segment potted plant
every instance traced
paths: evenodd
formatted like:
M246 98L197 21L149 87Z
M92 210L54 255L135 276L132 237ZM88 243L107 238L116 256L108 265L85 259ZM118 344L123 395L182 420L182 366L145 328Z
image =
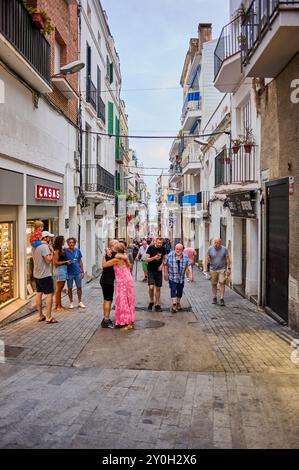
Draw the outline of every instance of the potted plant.
M240 149L240 147L243 142L242 136L238 136L238 138L233 140L232 141L232 150L234 154L238 154L238 153Z
M32 16L32 20L35 26L43 32L43 34L51 34L51 33L54 29L54 28L51 23L51 19L45 11L41 11L36 8L28 7L27 9L31 16Z
M245 153L249 153L250 155L253 146L255 145L255 140L253 134L253 130L250 128L246 128L245 133L243 144L244 146Z

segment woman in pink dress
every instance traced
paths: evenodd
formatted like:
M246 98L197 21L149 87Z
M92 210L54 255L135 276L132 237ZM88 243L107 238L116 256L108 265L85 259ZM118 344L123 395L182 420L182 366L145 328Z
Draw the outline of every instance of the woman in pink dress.
M117 254L115 257L115 266L114 264L116 297L115 302L115 326L119 327L123 330L128 330L133 329L135 317L135 303L134 284L130 268L129 258L123 259L125 252L124 246L121 244L117 244L115 248ZM118 254L122 255L122 259L118 258Z

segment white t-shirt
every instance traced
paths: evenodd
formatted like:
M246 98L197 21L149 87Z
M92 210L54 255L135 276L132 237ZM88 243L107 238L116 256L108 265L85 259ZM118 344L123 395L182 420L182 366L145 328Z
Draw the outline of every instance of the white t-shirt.
M141 246L138 253L139 256L137 257L141 257L141 260L144 261L146 260L146 255L148 247L147 245L147 247Z

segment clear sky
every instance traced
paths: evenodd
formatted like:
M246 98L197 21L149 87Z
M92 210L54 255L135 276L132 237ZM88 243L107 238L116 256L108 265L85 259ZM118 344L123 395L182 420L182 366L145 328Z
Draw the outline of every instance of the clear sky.
M129 133L137 135L176 135L180 128L180 118L182 107L182 90L179 85L182 68L191 37L197 37L198 23L213 23L213 39L217 38L222 28L228 21L228 12L229 0L102 0L102 5L108 15L109 24L121 62L122 84L122 97L126 103L127 112L129 116ZM172 140L155 141L136 140L130 139L130 147L136 150L139 161L143 162L145 167L162 167L167 168L169 164L168 155ZM146 176L146 180L151 194L151 215L155 215L155 185L157 177ZM160 170L145 170L145 174L161 174ZM140 90L145 88L160 88L160 90Z

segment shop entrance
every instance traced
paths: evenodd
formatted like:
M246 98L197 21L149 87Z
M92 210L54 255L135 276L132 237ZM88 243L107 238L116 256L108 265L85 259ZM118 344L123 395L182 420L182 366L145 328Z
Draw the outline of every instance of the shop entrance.
M33 263L31 247L30 242L30 235L34 230L34 225L36 220L41 220L44 224L44 230L54 234L56 237L59 233L59 227L58 210L55 208L49 207L41 209L41 208L30 207L27 211L29 217L27 221L26 235L27 239L27 293L30 297L36 290L36 286L35 281L33 275ZM45 216L48 212L48 218Z
M15 248L15 226L14 222L0 222L0 307L3 307L7 303L15 299L17 294L16 284L16 257L17 259Z

